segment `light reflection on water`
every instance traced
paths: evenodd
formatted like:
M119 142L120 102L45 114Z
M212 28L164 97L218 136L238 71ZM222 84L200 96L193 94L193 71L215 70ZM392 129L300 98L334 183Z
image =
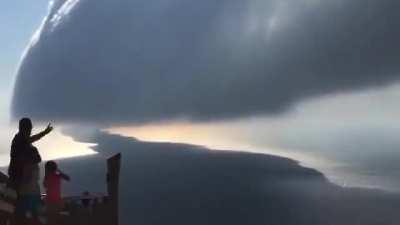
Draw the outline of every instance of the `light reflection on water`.
M231 125L227 126L223 123L205 124L199 124L181 123L176 123L160 124L131 127L115 127L105 130L112 134L116 134L128 137L133 137L143 141L159 142L183 143L203 146L215 150L223 150L242 151L275 155L293 159L297 161L303 166L316 169L321 172L332 182L340 186L347 187L353 187L376 188L394 191L398 191L398 184L388 182L386 178L378 175L372 175L363 173L363 171L343 163L325 158L319 157L310 153L304 153L298 150L292 149L281 149L274 147L252 143L252 140L241 135L242 130L238 127L235 127Z
M105 130L112 134L116 134L128 137L133 137L143 141L156 142L184 143L202 146L214 150L222 150L241 151L275 155L290 158L298 161L302 166L318 168L323 167L331 167L336 166L336 163L325 159L314 156L301 153L292 149L280 149L276 147L264 146L256 145L244 137L240 135L240 130L227 128L222 124L209 126L206 124L197 124L178 123L174 124L150 125L132 127L116 127Z
M184 143L202 146L214 150L222 150L241 151L275 155L290 158L298 161L305 166L333 166L335 163L325 159L308 154L302 153L293 149L284 149L253 143L246 135L241 128L231 124L229 125L223 123L205 124L193 124L182 122L173 123L154 125L148 125L132 127L115 127L105 130L112 134L116 134L128 137L133 137L143 141L158 142Z
M46 160L65 158L81 156L86 155L96 154L96 152L91 148L97 145L96 143L83 143L73 140L73 138L65 135L58 130L54 131L48 138L45 138L37 143L36 146L40 149L43 159Z

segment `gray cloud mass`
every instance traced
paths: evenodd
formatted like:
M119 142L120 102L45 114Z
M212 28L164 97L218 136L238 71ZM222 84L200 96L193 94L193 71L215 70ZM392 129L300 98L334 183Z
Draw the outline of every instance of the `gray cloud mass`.
M14 117L29 115L37 119L53 119L69 121L84 121L109 124L146 122L183 117L195 120L222 119L281 112L300 100L325 94L381 85L398 80L400 73L400 44L399 15L400 1L392 0L341 0L329 1L307 0L290 1L266 0L206 0L200 1L166 0L69 0L55 2L40 30L34 38L23 59L17 75L12 111Z

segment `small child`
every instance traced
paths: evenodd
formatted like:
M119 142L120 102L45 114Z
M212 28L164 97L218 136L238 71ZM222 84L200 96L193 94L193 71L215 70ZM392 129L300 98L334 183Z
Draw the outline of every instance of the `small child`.
M57 221L58 213L62 210L63 206L63 201L61 195L61 180L69 181L70 177L59 170L56 162L52 161L48 161L45 165L45 176L43 184L46 190L46 194L45 201L48 214L49 224L54 224L51 222Z

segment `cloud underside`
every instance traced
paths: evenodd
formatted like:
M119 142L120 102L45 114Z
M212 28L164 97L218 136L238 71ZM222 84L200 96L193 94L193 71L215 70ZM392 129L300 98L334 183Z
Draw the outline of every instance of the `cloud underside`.
M285 1L271 0L225 0L215 1L209 0L190 2L179 0L170 1L158 0L150 2L142 0L90 0L84 1L71 0L63 2L56 2L26 53L18 71L12 107L14 117L29 115L34 118L114 124L119 123L137 123L185 117L194 120L224 119L263 114L275 114L287 110L295 103L304 99L335 92L341 92L387 84L399 79L400 31L398 27L400 2L393 0L318 1L314 0Z

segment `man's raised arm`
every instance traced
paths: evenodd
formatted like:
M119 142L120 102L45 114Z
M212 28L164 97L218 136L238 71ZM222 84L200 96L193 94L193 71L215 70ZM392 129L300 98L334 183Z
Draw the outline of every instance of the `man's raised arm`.
M37 134L33 135L29 138L29 142L31 143L35 142L39 140L46 135L50 133L53 129L53 128L50 123L49 123L45 130Z

